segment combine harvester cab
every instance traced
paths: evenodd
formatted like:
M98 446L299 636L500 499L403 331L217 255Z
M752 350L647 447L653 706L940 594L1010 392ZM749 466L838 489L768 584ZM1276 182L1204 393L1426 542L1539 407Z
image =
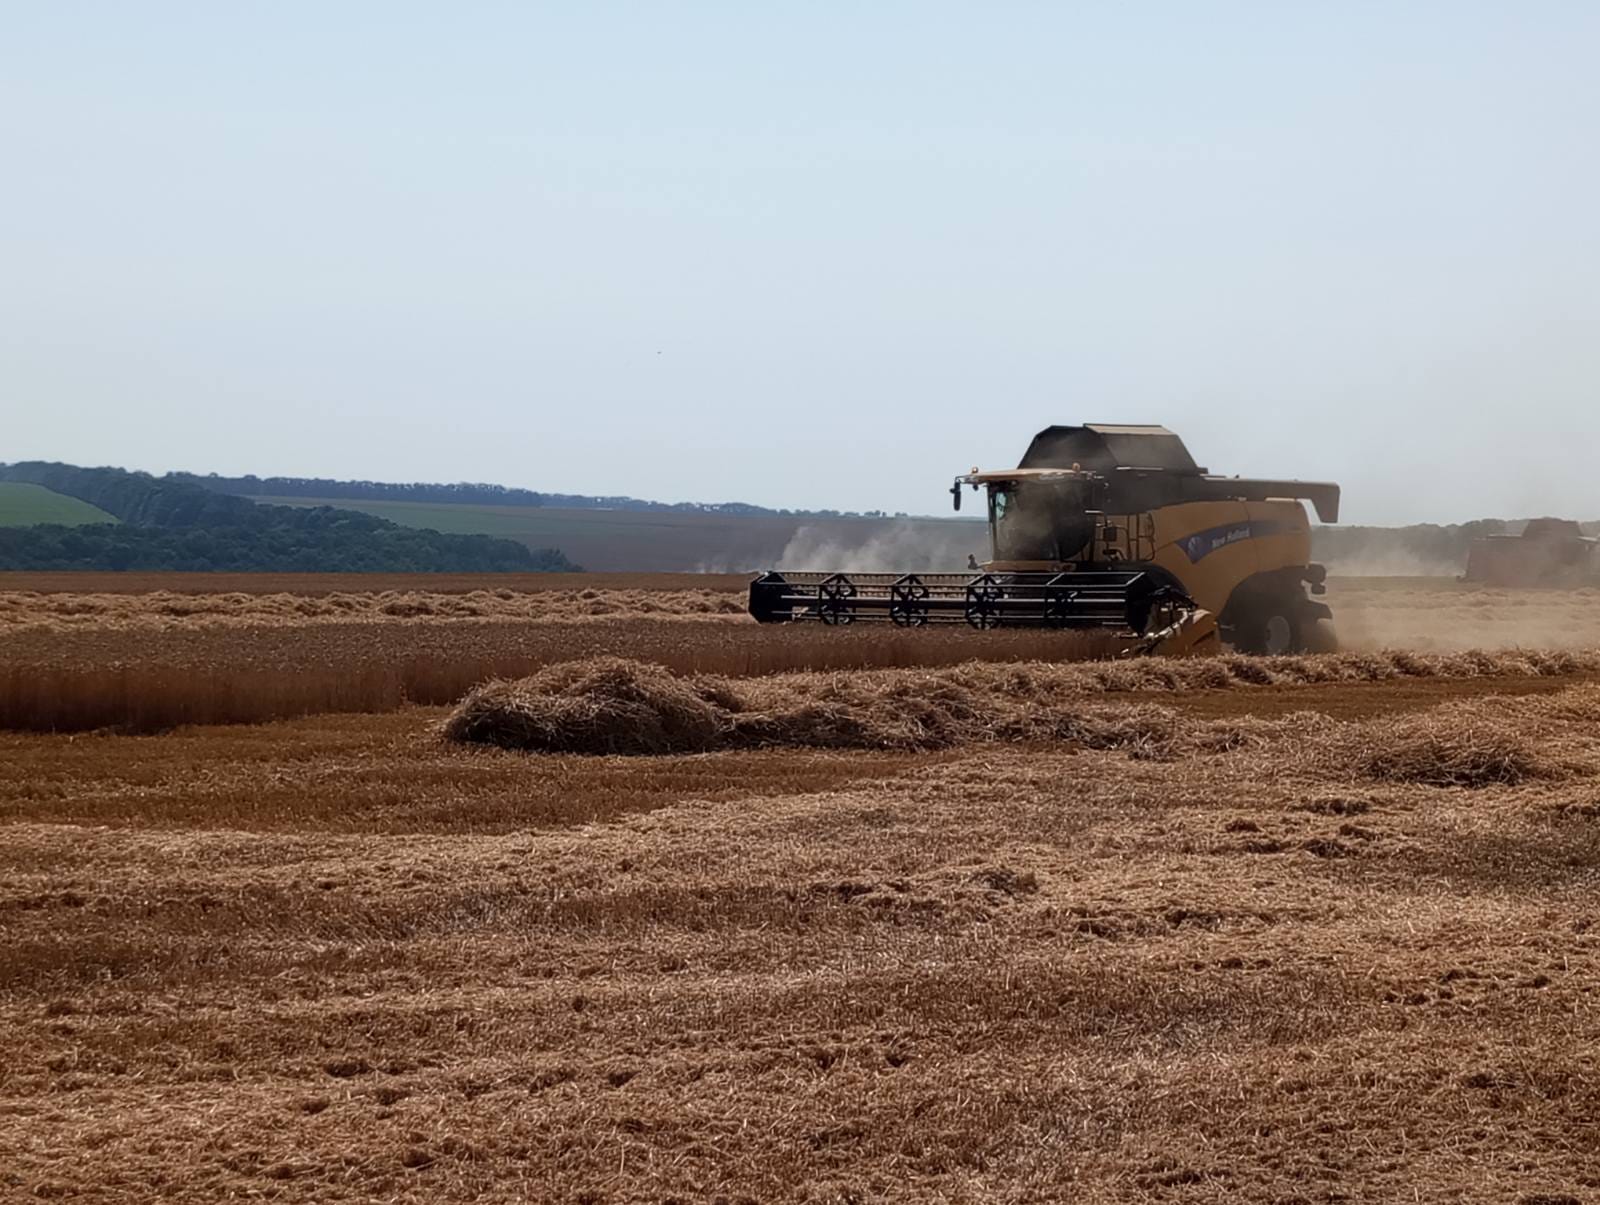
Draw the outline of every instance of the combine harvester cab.
M974 573L870 573L767 571L751 583L748 610L759 622L889 623L904 627L962 623L974 628L1023 627L1104 631L1121 638L1126 652L1174 655L1217 651L1222 641L1243 652L1286 653L1331 646L1331 635L1321 628L1330 610L1307 595L1324 592L1325 570L1310 562L1310 526L1300 499L1310 500L1323 522L1337 522L1340 489L1334 484L1214 476L1196 465L1177 435L1159 426L1089 425L1051 427L1035 436L1017 469L963 474L951 488L958 510L964 488L985 493L992 557Z

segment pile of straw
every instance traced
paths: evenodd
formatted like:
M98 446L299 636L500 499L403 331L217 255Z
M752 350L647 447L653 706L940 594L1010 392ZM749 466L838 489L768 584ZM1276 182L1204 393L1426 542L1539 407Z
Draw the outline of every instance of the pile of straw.
M539 752L646 755L751 748L932 750L985 741L1066 743L1080 748L1124 750L1134 757L1156 759L1252 751L1280 773L1301 768L1397 783L1470 788L1558 777L1595 759L1589 732L1600 711L1600 691L1580 686L1556 696L1474 699L1403 715L1341 722L1319 712L1301 711L1271 719L1246 714L1215 720L1151 702L1113 703L1089 666L970 664L949 669L787 674L750 679L674 674L652 663L601 657L551 666L523 679L486 682L463 698L445 722L444 735L452 741ZM1235 689L1249 689L1232 674L1225 680Z

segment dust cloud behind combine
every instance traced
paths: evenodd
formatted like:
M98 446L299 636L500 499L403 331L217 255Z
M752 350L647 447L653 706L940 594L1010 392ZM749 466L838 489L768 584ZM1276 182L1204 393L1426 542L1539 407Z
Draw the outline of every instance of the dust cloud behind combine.
M1410 578L1429 578L1452 579L1461 573L1464 561L1460 564L1446 557L1426 554L1394 546L1390 542L1380 540L1368 545L1357 545L1354 550L1343 550L1322 560L1332 574L1349 577Z
M987 528L979 523L948 521L940 523L900 521L873 531L857 542L841 538L836 532L809 525L800 527L782 552L778 567L797 571L902 572L962 571L967 568L969 555L984 561L989 556Z

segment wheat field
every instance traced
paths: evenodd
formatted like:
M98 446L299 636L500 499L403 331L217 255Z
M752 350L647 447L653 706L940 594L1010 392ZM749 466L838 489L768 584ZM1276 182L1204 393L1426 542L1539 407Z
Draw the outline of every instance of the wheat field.
M751 676L794 671L952 666L968 660L1057 662L1105 659L1116 646L1093 635L1075 632L934 630L755 625L743 612L743 578L687 575L477 575L401 578L390 575L302 575L118 574L0 574L0 729L160 731L184 723L254 722L333 712L380 712L411 704L449 704L483 681L521 677L551 664L598 656L618 656L660 664L675 672ZM1350 579L1333 585L1344 647L1369 654L1393 648L1438 652L1600 648L1600 595L1593 591L1485 591L1443 579Z
M696 618L619 614L577 619L420 615L252 624L19 624L0 628L11 720L0 747L0 1199L106 1201L1425 1201L1590 1202L1600 1193L1594 1126L1600 1030L1600 655L1568 640L1515 652L1356 651L1316 658L1117 662L966 642L946 660L908 644L899 663L812 666L803 646L741 644L757 628L712 610ZM26 704L65 706L35 675L126 673L111 725L28 723ZM231 725L129 715L160 671L168 708L211 720L310 706L317 713ZM300 689L316 672L328 694L319 704Z

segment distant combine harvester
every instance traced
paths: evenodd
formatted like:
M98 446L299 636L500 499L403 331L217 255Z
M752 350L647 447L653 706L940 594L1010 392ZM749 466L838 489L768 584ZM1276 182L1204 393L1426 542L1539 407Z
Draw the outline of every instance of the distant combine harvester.
M1553 518L1541 518L1530 521L1519 535L1494 535L1477 538L1469 547L1465 581L1498 586L1563 586L1600 585L1600 540L1584 537L1578 521Z

